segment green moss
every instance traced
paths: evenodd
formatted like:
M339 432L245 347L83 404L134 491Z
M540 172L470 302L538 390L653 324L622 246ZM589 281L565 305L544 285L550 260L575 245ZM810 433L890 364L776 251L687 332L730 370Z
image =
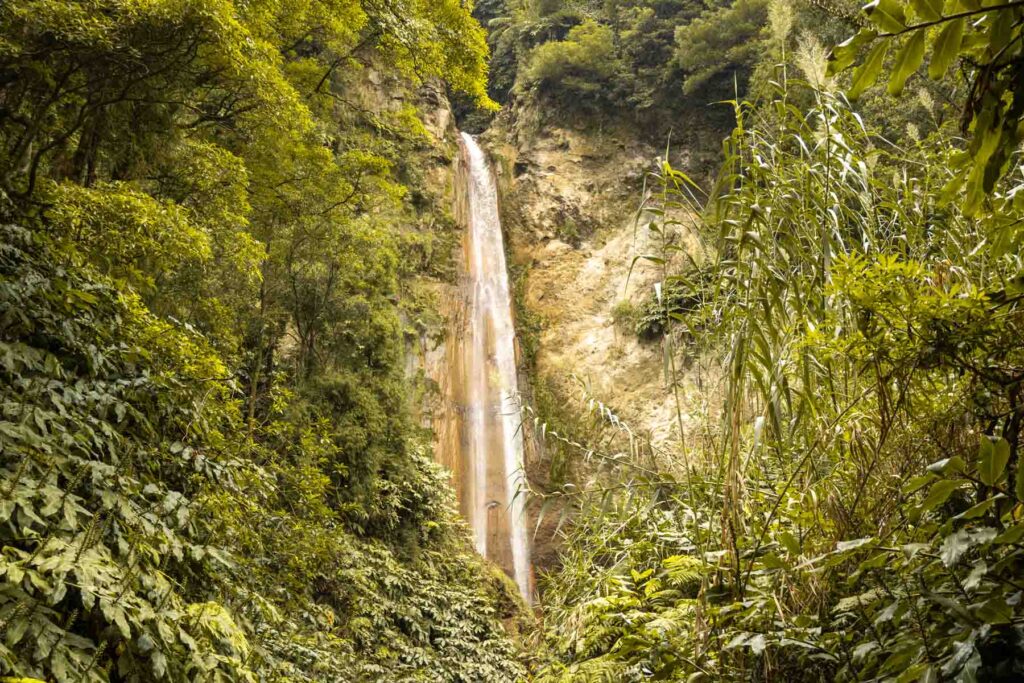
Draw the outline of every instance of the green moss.
M613 323L618 330L624 332L631 334L636 334L637 323L640 316L640 311L636 305L627 300L619 300L613 307L611 313Z

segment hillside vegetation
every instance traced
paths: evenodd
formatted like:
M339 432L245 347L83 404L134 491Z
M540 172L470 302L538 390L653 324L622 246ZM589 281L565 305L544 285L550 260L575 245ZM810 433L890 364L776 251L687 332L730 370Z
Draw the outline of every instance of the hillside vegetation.
M516 600L472 552L453 510L447 476L431 462L427 441L408 418L402 330L419 304L402 295L408 278L442 269L450 217L421 184L425 165L448 148L430 138L419 118L415 93L423 80L441 78L485 106L486 48L481 29L459 2L234 2L230 0L16 0L0 6L0 472L0 673L52 681L322 681L389 680L512 681L521 670L500 619L516 614ZM404 104L373 109L380 75L406 95Z
M0 5L0 682L210 681L551 682L730 681L1012 682L1024 678L1024 258L1024 0L875 0L863 8L845 0L242 0L8 0ZM591 216L558 216L559 207L617 207L627 192L638 191L630 272L642 264L653 287L615 305L610 325L660 353L662 405L673 406L670 434L644 434L586 392L577 406L536 383L531 414L553 464L530 503L546 536L535 616L502 571L474 553L445 473L431 455L432 435L413 415L432 391L406 347L444 328L433 293L456 284L459 230L453 217L446 93L464 125L511 138L572 130L541 145L545 169L561 148L575 155L574 201L520 214L562 223L546 242L569 254L603 233ZM622 153L622 191L586 177L588 148ZM517 316L523 371L529 374L546 321L522 309ZM643 180L625 165L650 143L666 149ZM498 171L543 183L545 170L512 162ZM522 301L529 270L512 274Z
M728 103L736 117L715 186L706 189L663 158L648 179L635 229L660 247L637 257L662 271L654 293L618 308L618 325L662 346L666 394L676 397L678 450L652 449L607 406L590 399L583 421L601 420L618 439L591 440L586 431L560 426L547 438L576 453L576 480L547 495L546 509L561 509L565 534L561 565L544 578L546 656L538 681L1011 681L1024 674L1021 592L1024 474L1020 471L1022 291L1020 172L1022 6L887 1L870 4L858 15L815 23L831 6L771 2L758 17L741 2L711 11L676 31L707 51L675 63L699 82L703 73L688 66L745 61L751 76L743 98ZM561 40L534 49L527 74L542 74L554 49L602 60L589 46L601 34L586 17ZM726 26L744 27L743 15L756 24L756 41L725 46ZM846 22L853 38L830 50L832 29ZM544 81L535 81L531 97L543 96Z

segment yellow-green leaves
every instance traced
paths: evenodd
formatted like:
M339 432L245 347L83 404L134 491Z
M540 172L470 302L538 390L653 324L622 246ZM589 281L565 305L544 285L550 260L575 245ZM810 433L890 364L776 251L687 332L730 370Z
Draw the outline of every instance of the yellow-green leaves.
M943 479L934 484L920 507L920 513L927 512L944 503L949 497L963 482L962 480L947 479Z
M1015 475L1015 496L1018 501L1024 502L1024 470L1018 462Z
M973 136L969 150L972 162L966 184L966 193L964 199L964 212L970 215L976 215L986 197L992 190L997 179L1001 173L1006 154L999 154L1003 147L1005 135L1008 131L1003 120L1002 103L987 98L981 111L976 115L972 124Z
M854 64L860 50L877 38L878 34L873 28L863 28L856 34L842 43L834 47L828 57L828 75L834 75L845 70Z
M874 0L864 7L865 14L871 22L885 32L897 33L906 29L906 16L903 6L896 0Z
M962 473L966 468L966 464L960 456L952 456L954 457L944 459L931 464L927 467L928 472L937 473L947 476L952 473Z
M907 80L919 67L923 61L925 52L925 31L917 31L905 43L898 54L888 86L889 95L899 95L903 90Z
M979 479L986 485L993 486L1000 480L1009 461L1010 449L1008 442L1002 438L995 439L987 436L982 436L979 454L979 467L978 471Z
M926 22L938 20L942 14L943 4L941 0L911 0L911 4L918 18Z
M892 95L901 95L908 80L928 58L928 75L935 80L946 78L959 58L969 67L965 72L971 82L963 107L973 135L969 153L957 162L958 174L948 184L942 196L946 202L959 202L965 214L976 218L982 214L998 183L1008 172L1010 158L1024 135L1024 109L1016 66L1024 56L1023 26L1020 20L1021 7L981 3L970 0L958 0L945 6L938 0L877 0L865 6L864 13L872 26L871 33L863 30L831 52L829 67L830 75L855 65L849 96L856 99L888 70L888 92ZM895 58L886 63L887 44L899 47Z
M955 519L962 520L971 520L981 517L989 511L996 503L1005 498L1004 494L1000 493L982 501L956 516Z
M50 213L52 224L59 238L98 268L139 290L152 290L154 272L164 276L177 270L209 261L213 254L209 235L189 219L188 212L178 203L158 200L129 183L102 183L88 189L73 183L46 183L46 196L52 206Z
M932 54L928 69L929 76L937 80L943 77L958 55L963 37L965 20L961 18L948 22L940 32L933 45Z
M1016 32L1019 32L1019 21L1014 21L1012 15L998 18L994 17L990 19L987 31L988 44L988 49L992 55L1002 55L1004 49L1008 46Z
M866 90L875 84L881 72L890 42L882 40L878 42L873 46L864 62L854 70L852 86L848 92L850 99L857 99Z

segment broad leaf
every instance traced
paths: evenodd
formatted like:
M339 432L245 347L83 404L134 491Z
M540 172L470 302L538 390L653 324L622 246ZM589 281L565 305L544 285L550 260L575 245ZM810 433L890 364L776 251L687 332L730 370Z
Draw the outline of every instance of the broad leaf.
M875 0L864 7L864 12L870 21L884 31L891 33L897 33L906 29L906 17L903 7L895 0Z
M834 47L828 57L828 72L830 76L841 72L853 65L860 50L877 38L878 34L873 28L863 28L850 38Z
M1001 478L1009 461L1010 451L1008 442L1001 438L995 440L983 435L981 444L979 460L979 477L984 484L991 486L995 485Z
M853 81L848 94L851 99L857 99L866 90L875 84L882 69L889 45L888 41L879 41L870 51L864 62L854 70Z
M907 80L920 66L923 61L925 49L925 31L916 31L903 46L897 56L893 71L888 86L889 94L895 96L901 94Z
M957 564L968 550L980 544L987 543L995 539L997 535L996 530L989 527L984 527L977 529L962 529L945 537L940 550L940 556L943 562L948 568Z
M1018 457L1018 462L1016 467L1015 482L1015 495L1018 501L1024 501L1024 469L1021 465Z
M921 513L927 512L944 503L948 499L952 492L960 486L963 482L962 480L942 480L937 482L933 485L919 508Z
M959 53L963 37L965 19L960 18L950 22L943 28L936 39L932 50L932 54L928 69L929 76L936 80L941 79L946 73Z
M953 472L959 473L964 472L966 468L966 464L962 458L958 456L943 459L929 465L926 469L930 472L947 475Z
M956 519L964 519L966 520L975 519L984 515L997 501L1006 497L1004 494L1000 493L995 496L990 497L975 505L956 516Z
M941 17L943 8L941 0L911 0L911 5L919 18L923 21L928 22L937 20Z

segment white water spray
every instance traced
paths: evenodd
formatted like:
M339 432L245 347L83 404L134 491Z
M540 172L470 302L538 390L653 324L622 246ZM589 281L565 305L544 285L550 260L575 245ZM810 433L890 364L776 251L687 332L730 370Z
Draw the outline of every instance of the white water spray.
M466 402L465 425L468 449L468 485L464 492L478 552L505 567L513 576L524 599L531 601L531 572L525 513L525 486L520 401L518 390L512 306L498 206L496 184L484 152L469 134L461 133L462 148L468 169L468 228L466 251L470 304L464 349L466 374Z

